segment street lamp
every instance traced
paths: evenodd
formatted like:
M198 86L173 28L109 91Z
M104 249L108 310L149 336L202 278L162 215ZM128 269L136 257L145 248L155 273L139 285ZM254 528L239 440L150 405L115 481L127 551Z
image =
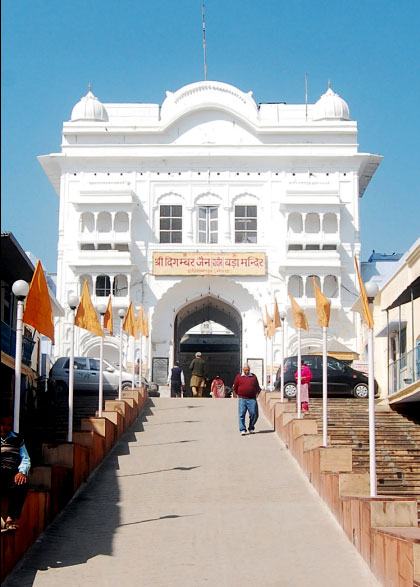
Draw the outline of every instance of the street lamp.
M281 357L281 363L280 367L281 371L281 402L284 402L284 365L285 343L285 321L287 314L284 310L279 313L282 327L282 334Z
M376 463L375 454L376 450L375 441L375 405L374 401L375 397L374 372L374 352L373 327L368 328L368 389L369 411L369 448L370 470L370 489L371 497L377 496L376 477ZM380 289L375 281L371 281L365 284L365 289L369 304L372 305L375 297Z
M68 398L68 404L69 408L68 413L68 433L67 438L68 442L72 442L73 422L73 406L74 384L74 345L75 317L76 311L79 301L78 297L72 294L70 294L67 301L71 312L70 316L71 318L70 351L69 364L69 375Z
M13 420L14 430L17 434L19 432L20 410L21 380L22 352L23 328L23 321L24 301L29 291L29 286L27 282L23 280L16 280L12 286L12 291L17 300L16 334L15 361L15 385L14 408L14 415Z
M104 340L104 336L101 336L100 341L100 360L99 383L99 398L98 417L102 418L103 396L103 362ZM104 328L104 317L108 308L104 304L100 304L97 308L100 314L101 318L101 325L102 331Z
M118 399L121 400L122 398L122 360L123 338L123 322L125 317L126 311L122 308L118 310L118 314L120 319L120 338L119 361L119 388Z

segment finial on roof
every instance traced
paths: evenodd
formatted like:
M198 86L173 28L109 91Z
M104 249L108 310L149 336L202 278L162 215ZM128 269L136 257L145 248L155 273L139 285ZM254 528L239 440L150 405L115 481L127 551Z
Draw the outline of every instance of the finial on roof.
M328 88L331 88L331 81L329 78L328 83Z
M91 83L89 83L88 86L88 90L90 93L91 89Z

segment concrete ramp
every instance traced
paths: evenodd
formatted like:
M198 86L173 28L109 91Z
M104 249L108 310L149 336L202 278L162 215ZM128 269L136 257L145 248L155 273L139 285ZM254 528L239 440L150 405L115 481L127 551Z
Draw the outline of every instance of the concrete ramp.
M195 587L203 585L218 587L254 586L259 587L354 587L375 586L379 584L263 417L258 421L256 435L240 436L237 421L237 399L152 398L142 416L122 439L82 490L36 543L4 583L4 587L46 586L157 587Z

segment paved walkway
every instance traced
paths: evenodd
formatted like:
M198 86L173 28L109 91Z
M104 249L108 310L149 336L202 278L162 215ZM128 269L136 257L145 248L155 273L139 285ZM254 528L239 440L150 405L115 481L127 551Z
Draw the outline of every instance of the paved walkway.
M361 587L378 585L372 574L263 417L257 422L257 435L241 437L238 432L235 400L153 398L144 414L118 444L89 482L37 542L4 583L4 587L66 587L98 586L193 587L204 585L212 587L256 586L261 587Z

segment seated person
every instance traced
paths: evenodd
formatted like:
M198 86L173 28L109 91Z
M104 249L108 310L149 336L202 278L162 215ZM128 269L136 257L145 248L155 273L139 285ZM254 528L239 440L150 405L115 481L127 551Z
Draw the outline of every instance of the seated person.
M19 527L16 522L20 517L24 503L28 490L28 485L27 480L31 462L22 437L12 431L12 416L1 416L1 495L7 497L8 503L7 517L5 522L2 517L2 530L15 530Z

